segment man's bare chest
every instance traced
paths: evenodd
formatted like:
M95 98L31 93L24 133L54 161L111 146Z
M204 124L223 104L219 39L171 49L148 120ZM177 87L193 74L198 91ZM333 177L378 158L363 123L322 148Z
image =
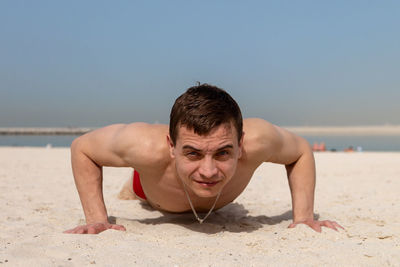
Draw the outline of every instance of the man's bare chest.
M148 201L150 205L159 210L178 213L191 211L191 210L188 198L184 191L182 183L174 171L168 172L168 171L162 174L161 178L154 177L155 174L145 174L141 175L141 182ZM214 209L221 208L235 200L245 189L249 182L252 176L254 171L244 170L238 170L229 182L224 187ZM207 212L211 207L214 204L215 198L202 198L191 194L191 200L195 208L199 212Z

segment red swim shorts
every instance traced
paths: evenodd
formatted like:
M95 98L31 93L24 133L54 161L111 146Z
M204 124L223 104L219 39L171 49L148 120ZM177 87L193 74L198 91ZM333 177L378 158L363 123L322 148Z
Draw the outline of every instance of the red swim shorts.
M140 180L140 178L139 173L135 170L134 169L133 180L133 190L136 195L141 198L145 200L147 199L145 194L144 193Z

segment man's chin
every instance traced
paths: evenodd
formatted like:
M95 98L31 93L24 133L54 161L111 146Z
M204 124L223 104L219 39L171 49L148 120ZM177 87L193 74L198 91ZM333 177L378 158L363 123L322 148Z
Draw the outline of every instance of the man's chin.
M205 198L212 198L217 196L218 194L218 192L207 191L201 190L195 190L194 192L198 197Z
M207 184L199 182L193 181L192 183L193 187L191 188L194 193L198 196L200 197L207 198L216 197L222 188L221 189L222 183L221 181L213 184Z

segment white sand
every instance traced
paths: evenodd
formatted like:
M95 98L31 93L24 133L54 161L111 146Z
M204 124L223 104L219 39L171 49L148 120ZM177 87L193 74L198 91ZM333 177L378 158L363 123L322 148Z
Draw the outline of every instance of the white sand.
M211 215L203 225L199 225L194 219L192 214L179 215L163 214L143 208L139 202L118 200L116 194L132 170L123 168L105 168L105 198L110 216L114 216L117 222L127 226L127 232L110 230L97 235L68 235L61 232L83 222L83 214L73 182L68 149L20 148L4 148L0 149L0 264L10 266L86 266L95 264L103 266L297 266L400 266L400 153L316 153L318 176L315 211L322 220L329 219L337 221L347 229L339 232L324 228L321 234L301 225L293 229L287 229L291 216L290 197L283 166L266 164L260 167L246 191L233 203Z

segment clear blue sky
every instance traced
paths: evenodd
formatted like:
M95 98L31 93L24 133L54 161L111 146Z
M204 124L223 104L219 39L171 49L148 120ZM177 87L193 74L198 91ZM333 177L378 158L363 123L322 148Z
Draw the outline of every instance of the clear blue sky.
M138 121L167 123L170 109L176 97L198 81L210 83L226 89L238 102L245 117L260 117L280 125L361 125L400 124L400 1L168 1L31 1L5 0L0 2L0 127L24 126L100 126L113 123Z

